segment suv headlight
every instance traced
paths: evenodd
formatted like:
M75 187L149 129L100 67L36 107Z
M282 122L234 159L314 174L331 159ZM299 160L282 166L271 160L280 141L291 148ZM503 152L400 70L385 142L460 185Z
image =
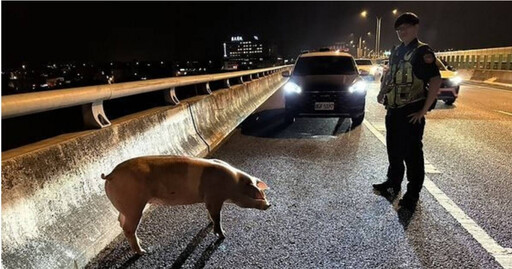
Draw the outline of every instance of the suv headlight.
M352 93L357 92L361 92L359 93L365 92L367 85L367 83L365 81L359 80L354 83L354 84L349 87L349 92Z
M370 69L370 73L371 75L375 75L376 71L378 70L377 66L372 66Z
M302 90L300 86L293 82L287 82L284 87L285 92L289 94L293 93L298 94L300 94Z
M457 85L461 83L462 82L462 78L457 76L453 77L448 80L454 85Z

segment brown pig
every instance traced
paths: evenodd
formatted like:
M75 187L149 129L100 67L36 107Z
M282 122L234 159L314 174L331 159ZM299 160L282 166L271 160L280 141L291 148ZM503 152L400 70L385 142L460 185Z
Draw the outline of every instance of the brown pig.
M171 205L184 205L204 202L214 226L214 231L220 238L224 238L224 233L221 224L221 209L225 201L230 201L243 208L253 208L265 210L270 207L263 191L269 188L263 181L233 167L227 163L219 160L174 156L147 156L130 159L116 166L112 173L106 176L102 173L101 178L106 179L105 188L107 196L119 213L118 219L132 250L139 254L146 253L141 247L136 232L144 209L147 203Z

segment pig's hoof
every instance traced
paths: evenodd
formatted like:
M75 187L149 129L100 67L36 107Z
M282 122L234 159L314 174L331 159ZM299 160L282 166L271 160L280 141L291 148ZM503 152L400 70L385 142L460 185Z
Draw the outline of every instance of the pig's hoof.
M140 256L147 254L147 251L141 248L139 251L136 251L137 255L141 255Z
M225 237L225 236L224 232L220 231L222 232L215 232L215 235L220 239L224 239Z

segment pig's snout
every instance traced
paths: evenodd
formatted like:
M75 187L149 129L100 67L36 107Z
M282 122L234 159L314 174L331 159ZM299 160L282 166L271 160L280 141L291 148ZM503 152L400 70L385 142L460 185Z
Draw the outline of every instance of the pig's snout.
M271 205L266 199L264 200L260 200L259 206L255 208L262 210L266 210L271 207Z

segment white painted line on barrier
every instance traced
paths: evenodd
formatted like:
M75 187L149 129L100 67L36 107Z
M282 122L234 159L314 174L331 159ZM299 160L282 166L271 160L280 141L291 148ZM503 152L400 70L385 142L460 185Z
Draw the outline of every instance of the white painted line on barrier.
M499 110L495 110L496 112L511 116L512 116L512 113L504 111Z
M426 176L425 177L424 186L445 209L453 217L458 221L461 225L489 254L493 256L498 263L505 269L512 269L512 252L510 248L505 248L501 246L480 227L477 223L464 213L462 209L459 207L443 192ZM385 146L386 144L385 137L368 121L364 119L363 123Z

